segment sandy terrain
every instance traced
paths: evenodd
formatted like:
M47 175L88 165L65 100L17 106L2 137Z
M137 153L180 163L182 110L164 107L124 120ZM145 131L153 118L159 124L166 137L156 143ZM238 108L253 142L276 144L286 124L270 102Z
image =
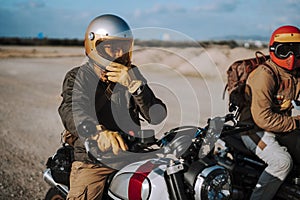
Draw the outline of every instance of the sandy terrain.
M57 110L61 100L60 98L61 86L65 73L74 66L84 62L83 48L71 47L34 47L0 46L0 143L0 192L0 199L43 199L49 186L41 179L47 158L52 155L60 144L60 134L63 129ZM138 64L158 96L166 102L169 110L168 118L164 124L153 128L161 132L177 125L184 124L203 124L211 116L226 113L226 102L221 99L224 86L226 67L236 59L254 55L252 50L241 48L229 49L228 47L216 46L205 50L200 48L136 48L134 55L134 62Z

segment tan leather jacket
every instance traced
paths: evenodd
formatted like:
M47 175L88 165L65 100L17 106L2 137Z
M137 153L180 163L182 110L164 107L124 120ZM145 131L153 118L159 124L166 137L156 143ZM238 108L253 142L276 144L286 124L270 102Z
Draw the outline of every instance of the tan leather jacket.
M240 121L254 122L256 126L255 130L250 132L262 130L278 133L288 132L299 128L299 116L291 116L292 112L292 108L291 100L298 99L300 88L300 77L295 73L294 75L286 70L278 66L270 60L266 61L268 66L261 65L250 74L247 80L246 93L246 101L248 101L247 106L241 112Z

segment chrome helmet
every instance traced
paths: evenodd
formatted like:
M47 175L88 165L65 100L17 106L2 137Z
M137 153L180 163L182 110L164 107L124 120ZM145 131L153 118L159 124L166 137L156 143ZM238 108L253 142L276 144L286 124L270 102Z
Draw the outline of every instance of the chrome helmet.
M96 63L99 67L103 67L107 66L111 62L117 62L127 66L131 63L132 55L133 41L133 37L132 32L129 26L124 19L118 16L111 14L104 14L106 15L101 15L93 19L88 26L85 35L85 39L84 43L86 55ZM121 55L113 55L107 52L113 52L118 49L122 51Z

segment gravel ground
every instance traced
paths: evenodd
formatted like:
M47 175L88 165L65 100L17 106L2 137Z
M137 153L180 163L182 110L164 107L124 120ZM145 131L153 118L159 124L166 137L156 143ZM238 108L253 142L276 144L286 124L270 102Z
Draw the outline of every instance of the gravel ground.
M55 47L34 47L0 46L0 146L0 199L43 199L49 187L43 180L42 175L47 160L60 145L60 134L63 129L57 110L61 100L60 94L62 81L66 72L74 66L83 62L83 48ZM160 73L155 76L168 80L173 78L173 81L168 88L166 82L163 89L154 84L158 89L162 99L166 99L169 107L169 114L170 124L175 127L177 120L187 124L199 123L199 116L205 123L208 117L218 112L223 113L226 102L220 100L224 87L222 77L216 80L201 82L195 76L187 86L180 84L180 80L176 76ZM147 49L136 53L136 63L145 65L154 61L178 69L177 73L187 69L186 63L181 63L181 56L195 63L201 64L202 59L198 59L199 53L194 49L173 49L172 52L159 50L151 51ZM219 48L208 49L209 56L215 59L215 63L226 68L218 68L218 73L224 76L227 66L242 53L241 57L245 55L255 55L250 50ZM197 69L201 74L215 75L214 70L207 59L204 67ZM175 86L178 92L182 92L183 99L181 100L171 86ZM194 73L195 68L191 68L190 73ZM189 108L182 113L184 106ZM202 109L197 110L197 106Z
M57 111L60 101L60 95L61 85L65 72L74 65L82 61L81 57L71 58L6 58L0 59L0 86L1 90L0 95L0 145L1 149L0 154L1 159L0 164L0 199L43 199L49 187L42 179L42 173L45 168L45 163L50 155L51 156L60 145L60 134L63 129Z

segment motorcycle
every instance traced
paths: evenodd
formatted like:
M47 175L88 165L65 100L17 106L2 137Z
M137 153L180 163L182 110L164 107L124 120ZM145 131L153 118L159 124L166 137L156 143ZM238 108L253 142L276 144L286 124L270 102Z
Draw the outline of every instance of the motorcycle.
M105 187L103 199L127 199L131 200L142 199L154 200L161 199L183 200L192 199L197 200L208 199L248 199L261 173L266 166L264 163L244 146L240 138L240 133L252 129L254 125L238 122L235 114L230 113L222 117L216 117L208 120L207 124L204 128L193 126L183 126L175 128L163 134L163 138L155 139L153 131L149 130L140 131L139 137L129 139L132 143L131 150L133 149L135 153L129 152L123 153L117 158L101 155L95 144L91 141L87 140L85 143L88 153L96 162L106 163L108 165L115 163L123 162L119 170L109 176ZM68 180L68 173L58 173L60 178L54 177L52 168L48 166L43 175L44 179L51 187L47 193L45 200L53 199L65 199L68 193L68 185L67 181L60 181L61 176L65 176L64 180ZM276 197L280 199L300 199L300 174L298 162L289 176L279 190ZM56 154L48 159L54 159ZM294 141L294 147L298 147ZM57 167L60 169L66 169L63 167ZM124 160L127 161L124 165Z

